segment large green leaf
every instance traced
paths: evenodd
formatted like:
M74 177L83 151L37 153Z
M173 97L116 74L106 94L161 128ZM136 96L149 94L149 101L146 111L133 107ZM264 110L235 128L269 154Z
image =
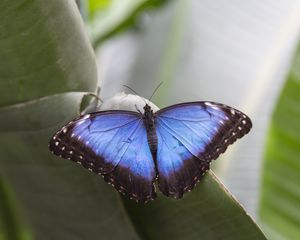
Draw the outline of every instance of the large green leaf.
M125 204L140 236L143 239L169 239L178 240L182 239L191 240L197 239L214 240L220 239L224 240L228 239L232 240L235 239L239 240L248 239L266 239L244 210L230 194L226 190L213 174L210 171L202 180L197 188L180 201L164 197L159 194L159 200L141 206L125 199Z
M0 71L0 106L8 105L49 95L69 91L95 91L96 76L94 54L89 43L86 35L82 34L83 30L83 24L75 2L70 0L65 1L27 0L4 0L0 2L0 54L1 58Z
M87 93L81 92L68 92L70 93L58 94L49 96L10 106L0 108L0 132L32 131L36 130L40 130L51 127L56 126L60 122L65 122L71 118L79 114L79 109L83 96Z
M265 229L271 239L298 239L300 235L300 189L299 185L300 181L300 106L300 46L296 54L295 59L280 97L274 113L269 131L264 162L261 193L260 208L260 216Z
M2 226L6 228L9 238L14 239L23 228L15 224L20 214L24 217L35 239L93 239L100 232L104 239L116 238L135 239L135 233L131 230L129 222L124 214L117 194L101 181L76 166L64 161L60 161L49 153L47 145L50 137L63 123L78 115L81 101L85 91L95 91L97 80L94 54L85 34L79 13L75 4L72 0L63 1L55 0L49 1L33 0L31 1L6 1L0 3L1 14L0 23L2 28L0 41L2 61L0 70L1 82L1 102L3 106L0 110L1 121L0 146L0 169L1 177L11 186L16 197L15 201L21 210L15 215L8 211L8 204L2 197L1 209L5 209L7 214L1 211ZM113 223L119 226L117 231L108 227Z

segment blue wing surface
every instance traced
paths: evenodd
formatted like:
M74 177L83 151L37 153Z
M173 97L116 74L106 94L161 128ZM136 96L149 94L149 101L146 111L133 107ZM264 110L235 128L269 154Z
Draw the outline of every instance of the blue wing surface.
M249 132L252 126L250 119L243 113L231 107L222 104L211 102L194 102L190 103L184 103L175 105L159 110L156 114L156 130L158 141L157 155L156 157L158 173L159 188L165 195L177 198L181 198L185 192L192 190L195 184L199 181L201 177L209 168L210 162L226 150L228 146Z
M83 116L76 120L69 123L59 131L54 136L50 142L50 149L55 154L64 158L72 160L79 163L86 168L98 174L102 175L107 182L114 186L117 190L139 202L145 202L156 197L154 186L154 181L156 176L155 165L147 141L147 134L140 114L128 111L104 111Z

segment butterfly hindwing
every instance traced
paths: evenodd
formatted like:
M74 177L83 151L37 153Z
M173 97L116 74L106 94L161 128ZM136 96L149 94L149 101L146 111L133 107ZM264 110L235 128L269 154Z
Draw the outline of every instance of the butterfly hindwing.
M54 135L50 142L50 149L55 154L62 157L79 163L86 168L98 174L102 175L105 180L114 186L117 190L139 202L145 202L156 197L153 184L156 176L155 167L147 141L147 134L140 114L128 111L105 111L89 114L81 117L69 123Z
M159 179L159 188L165 195L180 198L186 192L191 190L201 177L209 168L210 162L226 150L228 146L249 132L252 124L249 118L241 112L228 106L222 104L211 102L193 102L191 103L184 103L175 105L159 110L156 114L156 129L158 141L157 156L157 164Z

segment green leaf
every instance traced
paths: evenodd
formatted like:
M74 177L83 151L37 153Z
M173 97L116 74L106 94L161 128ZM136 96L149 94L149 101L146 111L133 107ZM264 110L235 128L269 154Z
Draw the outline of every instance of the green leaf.
M25 227L24 229L24 224L22 220L20 219L19 218L18 210L15 204L12 191L5 181L1 178L0 179L0 239L7 240L7 239L18 240L27 240L32 239L29 233Z
M90 8L89 7L90 15L90 19L89 24L91 32L93 45L96 47L106 39L123 30L130 27L135 26L141 13L148 9L152 9L160 6L169 1L167 0L89 0Z
M89 6L89 12L90 18L94 17L94 15L100 12L108 11L111 4L112 4L113 0L88 0Z
M58 94L30 101L24 103L16 104L11 106L0 108L0 131L3 132L29 131L40 130L51 127L55 126L61 122L67 122L72 117L78 116L80 113L79 107L83 98L86 93L84 92L69 92L71 93Z
M0 3L0 26L2 27L0 43L1 62L0 71L0 82L1 86L0 103L1 128L0 139L0 169L2 178L13 190L15 199L4 202L5 198L1 198L1 206L6 212L1 211L1 217L9 238L14 239L22 234L23 229L28 229L13 223L17 223L19 218L24 218L35 239L72 239L76 238L91 239L99 235L99 230L104 239L116 238L129 239L134 239L135 235L130 226L117 194L113 191L97 176L92 175L71 163L57 158L50 153L47 146L50 138L62 124L78 115L81 101L86 91L95 91L97 82L94 53L84 31L82 22L76 6L72 0L63 1L55 0L49 1L34 0L30 1L5 1ZM11 213L7 206L15 202L20 212ZM108 227L113 223L119 226L118 231Z
M213 174L209 171L205 176L191 193L189 193L181 200L177 200L164 197L160 194L158 200L149 203L145 205L139 205L129 200L123 199L133 222L140 236L140 239L171 239L176 240L182 239L191 240L196 239L215 240L220 239L224 240L228 239L232 240L255 239L266 239L262 233L245 211L227 191Z
M0 107L54 94L70 91L94 91L96 82L96 69L94 53L91 49L88 38L83 32L83 24L75 2L71 0L61 1L54 1L32 0L28 1L20 0L2 0L0 4L0 54L1 58L0 71Z
M271 239L298 239L300 235L300 211L299 207L300 195L300 190L299 186L300 180L300 163L299 159L300 153L300 94L300 47L299 47L285 85L280 96L275 110L273 114L271 125L268 135L263 170L260 206L260 216L265 229Z

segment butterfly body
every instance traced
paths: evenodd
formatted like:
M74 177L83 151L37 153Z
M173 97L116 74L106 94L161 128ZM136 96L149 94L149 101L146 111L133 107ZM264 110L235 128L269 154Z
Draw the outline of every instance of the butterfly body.
M191 191L203 175L209 168L210 162L215 159L226 150L228 146L250 131L252 125L250 119L243 113L226 105L212 102L191 102L178 104L154 112L147 103L144 107L144 113L120 110L101 111L82 116L70 122L57 132L50 141L49 145L50 149L54 154L79 163L84 167L102 176L107 182L115 187L118 191L139 202L145 202L155 199L156 195L154 186L156 185L164 195L176 198L181 198L185 192Z
M154 114L152 109L151 108L147 103L144 107L143 121L147 132L147 138L151 153L154 160L154 161L156 160L157 144L157 136L155 126L155 114Z

